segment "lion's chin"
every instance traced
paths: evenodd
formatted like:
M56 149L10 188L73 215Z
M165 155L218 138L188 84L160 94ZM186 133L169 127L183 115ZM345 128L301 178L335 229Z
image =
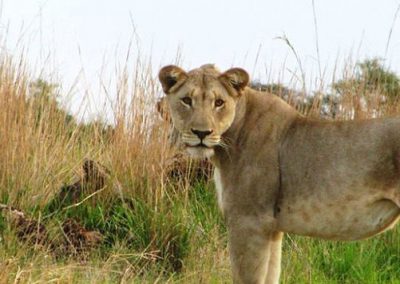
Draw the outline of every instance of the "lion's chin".
M197 146L198 147L188 146L187 145L186 150L191 157L198 159L203 159L212 157L214 154L214 149L212 148Z

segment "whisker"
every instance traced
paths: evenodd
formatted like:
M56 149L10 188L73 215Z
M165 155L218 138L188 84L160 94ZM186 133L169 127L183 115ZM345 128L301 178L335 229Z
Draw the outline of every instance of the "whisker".
M233 140L229 138L225 137L222 137L221 142L219 142L223 144L227 147L231 148L233 144Z
M226 150L227 155L228 153L228 158L231 159L230 151L227 151L233 147L233 142L232 140L225 137L221 137L221 141L219 142L219 146L220 146L225 150Z

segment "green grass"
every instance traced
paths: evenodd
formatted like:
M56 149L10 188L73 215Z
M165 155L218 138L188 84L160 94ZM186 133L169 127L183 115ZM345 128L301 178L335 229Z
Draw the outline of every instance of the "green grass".
M283 283L307 283L311 282L320 283L400 283L400 233L398 228L370 239L356 242L338 242L318 240L302 237L286 237L284 245L283 270L282 278Z

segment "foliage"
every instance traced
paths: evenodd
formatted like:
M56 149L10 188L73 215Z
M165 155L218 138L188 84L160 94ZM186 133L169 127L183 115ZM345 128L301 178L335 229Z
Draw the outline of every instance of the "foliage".
M40 78L29 84L30 96L28 97L27 102L35 113L36 121L37 126L40 121L44 118L45 112L49 112L53 115L48 119L53 119L62 118L65 122L65 126L70 126L74 127L77 123L74 117L63 109L58 100L59 95L58 92L58 85L50 83Z
M393 101L399 98L400 94L400 79L397 74L391 71L383 65L382 60L376 58L372 59L368 59L362 62L357 63L354 77L340 80L333 84L333 88L338 94L344 95L347 91L357 95L366 96L371 93L378 93L384 96L389 101Z

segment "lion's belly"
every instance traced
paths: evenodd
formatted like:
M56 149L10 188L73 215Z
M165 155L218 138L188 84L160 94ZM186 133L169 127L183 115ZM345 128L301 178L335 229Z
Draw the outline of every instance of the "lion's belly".
M400 214L400 208L393 202L386 199L375 200L361 199L347 200L339 199L341 200L328 199L324 200L312 198L308 200L286 201L284 199L279 207L279 212L277 216L280 229L285 232L308 236L337 240L353 240L366 238L382 232L392 226L399 220Z

